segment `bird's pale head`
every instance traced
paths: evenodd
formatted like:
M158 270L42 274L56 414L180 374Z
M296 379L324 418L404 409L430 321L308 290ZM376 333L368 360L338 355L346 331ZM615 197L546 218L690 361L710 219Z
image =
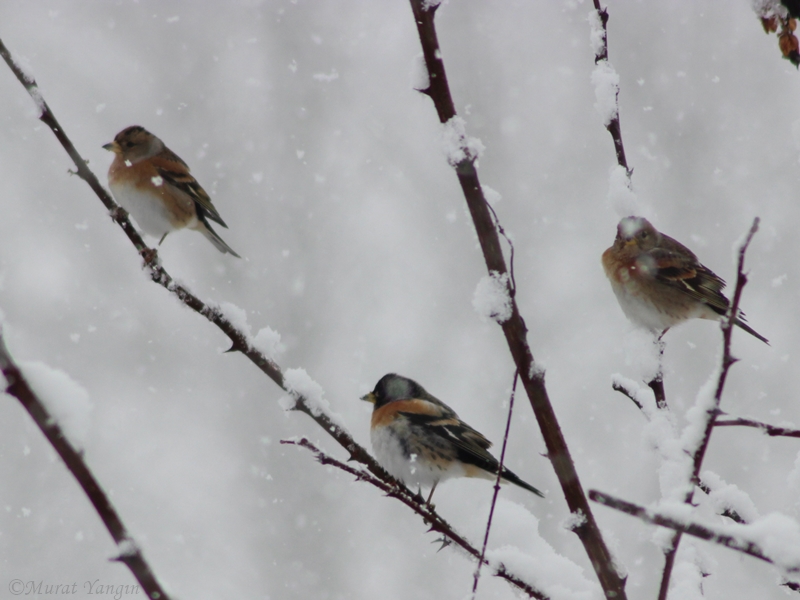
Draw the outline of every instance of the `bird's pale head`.
M418 398L425 398L427 394L424 388L414 381L408 378L392 373L382 377L376 385L373 391L365 395L361 399L372 403L378 408L394 401Z
M648 220L642 217L630 216L622 219L618 224L615 245L618 251L638 253L645 252L654 248L658 245L660 234Z
M164 149L164 145L162 141L142 127L137 125L126 128L119 132L115 137L113 142L104 145L103 148L115 153L123 159L132 163L149 158L159 153Z

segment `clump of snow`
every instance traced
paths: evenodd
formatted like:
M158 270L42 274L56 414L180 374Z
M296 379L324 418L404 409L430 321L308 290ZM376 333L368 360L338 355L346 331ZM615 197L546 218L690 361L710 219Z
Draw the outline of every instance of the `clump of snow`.
M490 542L498 546L487 550L486 557L493 566L504 566L507 571L514 574L543 592L553 600L599 600L603 598L602 591L594 581L585 577L583 568L559 553L539 535L537 518L523 506L500 497L497 502L492 527ZM476 527L485 528L485 521L480 525L485 511L479 510L475 512Z
M90 425L92 405L87 391L64 372L50 367L40 362L22 362L20 368L31 388L43 403L53 419L61 428L70 444L79 452L83 448Z
M157 175L151 178L151 181L155 187L159 187L163 185L163 178Z
M661 364L658 344L652 331L638 327L634 327L623 336L623 357L626 366L635 378L644 381L651 381L659 371Z
M495 190L483 184L482 183L481 188L485 198L489 205L493 206L497 204L502 198L501 194Z
M592 9L589 13L588 18L590 25L590 44L595 56L599 56L604 53L606 42L606 32L603 26L601 18L597 10Z
M720 514L727 510L733 510L748 523L753 522L759 518L758 510L748 494L733 484L729 484L722 480L720 476L710 471L704 471L701 475L701 481L711 490L707 497L716 512Z
M454 116L445 123L442 127L442 140L443 148L449 164L454 167L466 160L473 161L479 158L485 149L483 143L477 138L468 137L466 134L466 122L460 116Z
M682 545L675 564L672 579L672 585L669 591L670 597L686 600L707 600L703 594L703 585L704 575L712 572L707 564L706 557L692 540L686 540Z
M508 274L503 274L493 271L480 280L475 290L472 302L475 311L485 320L491 319L501 324L508 320L512 313L508 286L509 280Z
M261 353L270 360L274 361L285 351L285 347L282 343L280 334L269 327L265 327L259 330L254 337L247 319L247 314L245 310L229 302L221 302L218 306L219 310L223 315L239 332L243 334L249 347Z
M594 106L602 118L603 122L606 127L618 116L618 110L617 99L619 91L619 83L620 79L618 74L607 60L602 60L597 63L591 75L591 81L594 87L596 102Z
M413 58L410 73L410 81L412 89L419 91L422 91L428 89L430 85L430 78L424 58L424 54L420 53Z
M221 302L218 306L220 311L229 322L249 339L251 336L251 332L250 327L247 321L247 315L245 310L229 302Z
M285 346L281 341L281 335L269 327L264 327L253 337L250 343L252 347L260 352L273 361L285 351Z
M314 416L326 415L336 425L343 426L343 420L340 415L331 411L329 402L323 397L324 391L320 384L313 380L304 369L300 368L286 370L283 374L285 388L296 401L301 396ZM287 409L288 402L282 397L281 406ZM288 408L293 408L296 402L292 401Z
M134 539L126 538L121 541L117 546L119 553L119 557L123 558L128 557L133 557L138 553L138 549Z
M610 169L609 176L609 182L608 199L609 203L617 215L621 218L633 215L643 215L643 211L637 196L632 190L630 178L625 168L618 164Z
M761 18L770 18L774 16L786 19L788 12L785 6L778 0L751 0L751 5L755 13Z
M638 381L625 377L618 373L616 373L611 376L612 387L621 387L638 402L642 407L642 411L649 420L654 412L654 395L650 388L645 389L640 385Z
M563 529L569 531L573 531L582 526L588 521L584 513L580 511L574 513L570 513L568 517L562 521L561 525Z

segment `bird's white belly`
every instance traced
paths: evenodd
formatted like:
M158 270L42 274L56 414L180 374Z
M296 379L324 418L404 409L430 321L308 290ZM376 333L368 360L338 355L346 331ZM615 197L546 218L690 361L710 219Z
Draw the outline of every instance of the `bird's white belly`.
M402 480L409 488L429 487L442 480L465 475L464 469L456 462L445 465L431 463L419 455L412 452L409 457L404 449L397 436L390 427L375 428L371 433L371 444L376 457L380 465L396 478Z
M130 213L144 232L159 239L169 232L175 229L170 220L161 198L152 194L142 192L128 185L110 185L113 194L118 203Z

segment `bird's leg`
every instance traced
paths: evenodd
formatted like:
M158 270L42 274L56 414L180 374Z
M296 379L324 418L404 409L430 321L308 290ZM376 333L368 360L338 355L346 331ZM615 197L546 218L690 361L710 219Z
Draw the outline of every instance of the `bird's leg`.
M166 232L160 239L158 244L159 246L161 245L168 234L170 232Z
M435 481L433 485L426 501L426 504L431 508L433 508L433 505L431 504L431 500L434 492L439 481Z

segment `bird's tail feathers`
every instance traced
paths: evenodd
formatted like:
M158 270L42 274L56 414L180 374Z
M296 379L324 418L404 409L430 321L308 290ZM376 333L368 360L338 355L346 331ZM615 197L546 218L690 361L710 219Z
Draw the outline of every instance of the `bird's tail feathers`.
M503 471L502 478L509 482L514 484L535 494L543 498L544 498L544 494L541 491L527 483L521 479L515 474L507 469L504 468Z
M228 253L238 258L242 257L232 249L210 226L207 221L203 220L202 225L198 229L221 253Z

